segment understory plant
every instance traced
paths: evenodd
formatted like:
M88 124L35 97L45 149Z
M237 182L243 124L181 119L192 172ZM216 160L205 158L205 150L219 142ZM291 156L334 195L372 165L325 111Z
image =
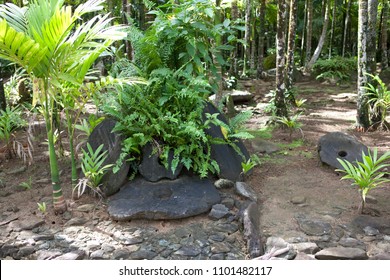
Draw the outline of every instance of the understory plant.
M316 79L331 80L336 82L336 83L345 81L350 78L350 73L355 70L357 66L356 58L348 58L336 56L329 59L320 59L313 65L313 70L316 75Z
M347 174L340 179L343 180L348 179L353 180L351 186L357 186L361 195L361 204L359 208L361 214L364 210L366 197L369 192L370 191L385 183L390 182L390 180L383 176L390 174L383 169L390 165L390 164L386 163L390 158L390 150L378 158L378 152L375 148L372 153L369 150L367 156L362 150L362 161L356 161L354 164L344 159L337 159L341 165L342 165L343 169L337 169L337 171Z
M32 149L33 151L32 143L28 141L25 148L22 142L19 141L16 136L16 131L27 126L27 121L23 118L22 114L23 114L22 110L19 106L11 107L7 107L5 111L0 110L0 140L5 141L5 150L8 157L11 158L15 156L15 155L23 159L25 163L29 160L31 164L32 156ZM26 140L31 140L28 136Z
M104 146L102 143L95 151L88 142L87 144L87 150L82 149L83 156L81 162L81 168L85 178L80 179L77 185L73 189L73 197L75 197L75 192L77 192L77 198L81 197L81 196L85 191L88 187L95 195L96 193L99 197L103 197L103 193L100 188L102 179L106 172L110 170L113 166L113 164L104 165L104 161L106 160L107 156L107 151L102 151Z
M65 5L63 0L31 0L26 7L19 7L11 3L0 5L0 58L16 63L25 69L33 82L33 105L40 106L45 120L48 143L50 169L53 191L53 204L55 212L64 212L67 208L60 181L60 175L54 142L54 136L56 129L56 118L59 114L58 110L59 106L58 102L72 99L62 98L62 94L73 94L81 87L93 64L100 54L104 51L116 40L122 39L125 34L122 26L112 25L112 19L109 14L101 15L95 13L103 9L104 0L90 0L75 7ZM93 16L83 22L82 17L88 14Z
M296 114L291 117L276 117L276 122L280 124L289 130L289 137L291 140L292 134L295 131L299 131L301 134L303 139L304 135L303 132L301 128L302 127L302 123L298 121L300 114Z
M148 82L144 85L126 85L105 95L103 110L117 121L115 129L127 138L123 141L122 153L118 163L122 163L125 158L134 163L140 162L142 148L149 143L154 147L153 152L157 154L162 164L173 171L180 165L195 172L201 177L205 177L210 173L219 173L219 167L216 161L211 159L211 145L213 140L205 131L212 123L217 124L217 114L205 114L203 109L210 94L219 90L215 77L221 78L217 65L222 66L226 65L222 53L233 48L228 44L236 39L233 32L234 26L228 19L219 24L214 24L217 8L209 0L193 0L180 3L170 1L164 5L157 7L151 2L147 2L155 19L145 32L132 25L129 29L128 37L134 50L133 61L121 60L114 64L110 74L117 78L132 76L142 77ZM227 44L216 44L217 37L226 37ZM120 167L116 165L114 172ZM167 162L172 157L172 163Z
M366 75L370 77L372 82L367 84L365 88L367 91L366 95L369 97L368 103L370 104L371 112L371 120L375 120L375 123L372 124L373 127L378 128L384 130L390 130L390 124L386 120L388 110L390 107L390 89L387 88L387 86L381 79L378 75L372 75L366 72Z

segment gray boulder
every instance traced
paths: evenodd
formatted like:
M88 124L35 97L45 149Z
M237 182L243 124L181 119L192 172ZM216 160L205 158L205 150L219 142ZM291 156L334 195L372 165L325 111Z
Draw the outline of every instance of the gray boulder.
M112 131L116 125L116 121L109 119L105 119L98 125L96 127L88 138L88 142L91 146L94 151L102 144L104 145L103 151L107 151L107 157L103 164L103 165L114 164L117 162L121 153L122 146L122 142L124 139L124 137L118 133ZM101 188L105 196L109 196L117 192L123 184L127 181L127 177L130 169L130 164L124 161L120 169L117 173L113 173L111 169L103 176L102 181L102 186Z
M355 138L349 135L339 132L332 132L323 136L319 139L318 148L319 155L322 162L332 167L339 169L343 169L341 164L339 163L337 159L344 159L350 162L361 161L362 159L362 150L366 154L368 153L368 149L365 145L360 142Z

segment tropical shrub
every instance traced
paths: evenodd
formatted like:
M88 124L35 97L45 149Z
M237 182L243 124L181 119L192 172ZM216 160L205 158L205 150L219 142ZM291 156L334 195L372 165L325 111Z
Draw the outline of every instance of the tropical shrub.
M90 0L74 8L64 5L64 0L34 0L29 2L28 6L21 8L11 3L0 5L0 58L16 63L25 69L33 82L33 105L40 105L46 124L50 163L51 177L53 189L54 212L62 212L67 209L60 182L60 176L54 142L55 126L55 118L58 114L58 101L62 101L64 106L70 106L77 103L73 100L73 94L77 93L91 67L100 54L115 41L124 37L121 26L110 25L112 19L108 15L96 15L86 21L81 21L84 15L93 13L103 9L104 0ZM70 98L62 95L72 95ZM72 162L72 168L76 165ZM74 173L72 169L72 178Z
M360 212L363 213L365 205L366 196L372 189L376 188L386 182L390 182L390 179L383 177L390 173L383 171L384 168L390 166L390 163L384 163L390 159L390 152L387 152L378 158L378 153L377 149L374 149L372 155L370 151L369 151L367 156L363 150L362 155L362 162L358 161L354 164L344 159L337 159L340 163L344 169L339 169L335 170L347 174L341 178L341 180L348 179L353 179L352 186L356 185L359 189L360 194L362 199L360 208Z
M366 94L369 98L368 102L369 102L371 110L371 120L379 120L373 124L374 127L378 127L384 130L390 130L390 124L386 120L388 110L390 107L390 89L387 88L387 86L381 79L378 75L372 75L367 73L365 74L371 78L371 83L368 83L366 88L367 92Z
M348 58L335 56L330 59L321 59L317 60L313 67L313 70L316 76L316 79L334 80L337 82L345 81L349 79L351 73L357 69L357 63L356 58Z
M215 77L221 77L216 65L226 65L222 52L233 49L229 44L216 44L218 37L223 36L227 38L228 43L235 40L234 31L234 26L227 18L223 23L215 25L213 20L217 9L210 1L202 0L193 0L178 4L172 1L156 8L153 3L148 3L155 20L146 31L142 31L133 25L129 28L128 38L132 43L134 50L134 61L120 60L111 67L111 75L118 78L130 76L137 76L147 79L147 85L124 86L108 93L105 97L103 109L107 114L116 119L118 123L115 129L127 137L123 144L122 155L119 160L119 164L130 155L129 161L138 162L140 159L142 147L151 142L162 163L168 169L168 155L173 152L173 160L171 164L172 172L180 164L205 178L210 173L219 173L219 166L210 156L212 139L204 131L213 123L217 123L217 114L204 114L203 109L207 98L212 92L217 90L217 83ZM114 170L118 169L118 164Z

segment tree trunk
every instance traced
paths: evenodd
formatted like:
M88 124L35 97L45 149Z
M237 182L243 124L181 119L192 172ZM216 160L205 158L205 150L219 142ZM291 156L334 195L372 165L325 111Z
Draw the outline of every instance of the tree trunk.
M367 72L367 57L368 19L367 13L368 11L368 0L359 0L359 9L358 32L358 64L357 99L357 119L356 126L358 130L365 131L368 129L369 125L368 98L366 94L367 79L367 75L365 75Z
M128 4L128 0L122 0L122 6L123 16L122 14L123 19L123 23L128 25L129 23L127 19L127 14L130 18L131 14L131 6L129 2ZM132 48L131 44L129 40L125 40L125 49L126 55L129 60L132 60Z
M289 24L288 33L287 59L287 66L286 64L287 74L286 87L287 91L290 91L293 85L294 60L295 40L296 31L297 23L297 1L295 0L290 0ZM294 97L290 94L292 98L293 99L289 101L294 101Z
M248 61L250 58L250 43L251 37L250 39L251 31L251 1L253 0L245 0L245 33L244 40L245 44L244 49L244 59L243 76L247 76L248 66Z
M346 10L345 20L344 25L343 36L342 53L342 57L346 56L345 55L346 48L347 36L347 32L350 19L350 14L351 4L353 0L347 0L348 2Z
M376 42L377 38L377 30L376 26L377 22L378 2L378 0L368 0L368 24L367 29L368 27L367 34L367 72L374 74L375 74L376 70L376 54L377 46Z
M262 78L264 69L263 69L264 49L264 44L265 24L265 8L266 2L265 0L261 0L260 2L259 21L259 32L258 53L258 57L257 74L257 78Z
M324 15L324 21L321 35L317 46L312 57L306 67L307 70L311 70L313 66L319 57L321 53L326 38L329 21L329 14L330 0L324 0L324 5L326 5Z
M287 109L285 102L285 93L286 89L285 80L285 41L286 9L286 4L285 0L278 0L277 30L276 49L276 90L275 97L276 115L281 117L285 116L286 117L288 116Z
M306 38L306 50L305 67L308 64L311 56L312 41L312 37L313 19L313 0L307 0L307 24L306 31L307 29Z
M304 66L304 58L305 42L305 34L304 30L306 30L307 24L307 12L308 6L307 8L308 2L308 0L305 0L304 15L303 24L302 33L300 49L300 65L303 66Z
M388 30L388 22L389 4L389 0L383 0L382 16L381 35L381 66L382 70L386 69L389 65L388 60L388 50L387 46L388 42L388 38L387 34Z
M334 2L332 14L332 20L330 36L329 43L329 51L328 58L331 59L332 55L332 47L334 36L335 24L336 18L337 0L333 0Z
M235 44L234 49L232 52L230 58L231 56L232 63L231 68L229 72L231 76L237 77L238 75L238 69L237 65L238 57L238 53L237 44ZM231 21L234 22L238 19L238 11L237 0L232 0L231 5Z
M255 36L256 32L255 24L252 24L251 29L251 40L250 38L251 43L250 60L250 67L251 73L253 72L251 71L256 69L256 39L255 41L256 35Z

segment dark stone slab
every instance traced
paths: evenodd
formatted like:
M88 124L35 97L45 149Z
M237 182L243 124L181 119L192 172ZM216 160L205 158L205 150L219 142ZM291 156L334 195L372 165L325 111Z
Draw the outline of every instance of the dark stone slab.
M156 183L149 182L142 178L138 178L133 181L128 183L116 194L109 199L108 206L108 213L114 220L149 219L155 220L162 219L175 219L193 216L207 212L211 209L212 205L219 203L221 199L219 194L211 181L207 179L201 179L194 177L183 176L175 180L162 180Z
M332 232L332 228L330 224L329 223L318 220L314 220L303 218L304 219L298 218L297 217L297 221L301 230L308 235L315 236L322 236L330 234Z
M234 143L240 152L239 154L231 145L223 144L211 144L211 158L217 162L220 168L220 173L218 177L234 181L238 181L241 177L242 169L241 163L248 160L250 156L243 142L239 139L234 139ZM219 113L218 118L221 121L225 123L229 123L225 117L215 106L210 103L206 103L204 110L204 114L208 113L211 114ZM221 127L212 124L209 128L205 130L206 134L214 138L224 139L224 136L221 130Z
M365 145L360 142L355 138L349 135L339 132L332 132L323 136L319 139L318 148L319 155L322 162L327 164L335 168L339 169L343 169L341 164L338 162L337 158L344 159L353 162L362 160L362 150L367 154L369 149Z
M167 170L159 161L159 156L154 149L153 144L149 143L144 146L142 150L143 158L138 170L143 177L147 180L151 182L155 182L161 179L165 178L172 179L170 180L176 179L179 175L181 171L183 165L181 163L176 169L173 173L171 169L171 165L170 163ZM173 152L170 152L168 156L168 162L171 163L173 158Z
M261 243L261 238L259 230L260 226L259 223L260 219L260 215L257 203L251 202L247 208L243 212L242 217L244 229L244 237L247 243L247 247L251 258L257 257L263 254L263 247Z
M105 119L98 125L96 127L88 138L88 142L91 146L93 150L96 150L102 143L104 146L103 150L108 151L108 155L103 165L111 164L115 164L119 158L121 153L123 137L118 133L112 131L116 124L115 120L109 119ZM130 167L130 163L124 162L118 172L114 174L110 169L102 179L102 185L101 189L106 196L109 196L117 192L122 185L126 182Z

